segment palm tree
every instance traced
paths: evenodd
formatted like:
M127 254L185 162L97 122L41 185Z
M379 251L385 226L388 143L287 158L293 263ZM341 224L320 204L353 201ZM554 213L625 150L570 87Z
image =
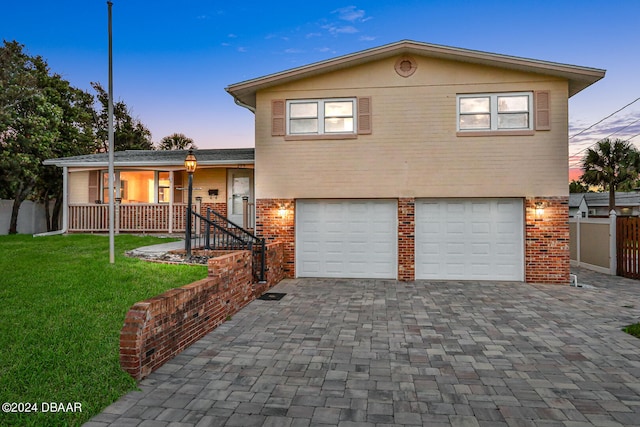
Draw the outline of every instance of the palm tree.
M640 169L640 152L628 141L617 139L613 141L606 138L597 142L596 147L589 149L583 159L582 165L584 172L581 179L585 184L601 186L605 191L609 190L609 211L615 208L615 191L622 183L635 180L638 176Z
M195 149L197 148L192 139L187 137L183 134L179 133L174 133L174 134L164 137L160 142L158 146L158 150L178 150Z

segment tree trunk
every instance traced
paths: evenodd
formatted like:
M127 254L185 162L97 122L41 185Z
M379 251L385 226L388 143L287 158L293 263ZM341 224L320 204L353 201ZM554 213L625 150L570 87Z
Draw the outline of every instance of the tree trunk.
M62 210L63 200L62 192L61 188L56 191L55 203L54 204L51 221L51 231L58 230L60 223L60 215Z
M47 233L48 232L52 231L51 226L51 215L49 207L48 192L47 190L44 195L43 199L43 203L45 211L45 220L47 229Z
M607 213L609 215L611 211L611 210L615 210L616 205L615 200L615 189L613 185L610 185L609 188L609 209Z
M15 196L12 211L10 222L10 226L8 232L10 234L17 234L17 225L19 210L22 203L32 191L34 186L33 184L25 185L21 183Z

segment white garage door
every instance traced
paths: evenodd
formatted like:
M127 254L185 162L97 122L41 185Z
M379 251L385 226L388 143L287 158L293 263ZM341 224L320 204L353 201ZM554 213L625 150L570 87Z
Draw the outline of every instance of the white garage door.
M396 279L397 275L397 202L393 200L299 200L296 204L296 271L298 277L382 278Z
M509 280L520 281L524 280L523 203L521 199L427 199L416 201L416 279L457 280Z

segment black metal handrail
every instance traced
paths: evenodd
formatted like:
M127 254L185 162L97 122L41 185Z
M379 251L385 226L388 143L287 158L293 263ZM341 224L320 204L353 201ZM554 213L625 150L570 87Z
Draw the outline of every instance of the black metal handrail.
M248 250L252 252L253 258L253 270L254 276L259 282L263 282L265 277L265 239L258 237L208 207L206 217L192 211L192 218L195 222L196 235L191 237L196 241L194 247L199 247L210 250Z

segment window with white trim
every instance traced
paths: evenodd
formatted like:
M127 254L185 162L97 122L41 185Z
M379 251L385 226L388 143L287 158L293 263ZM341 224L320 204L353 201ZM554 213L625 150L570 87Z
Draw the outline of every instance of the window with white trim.
M534 130L533 109L533 92L519 92L517 93L501 93L457 95L457 116L458 120L457 129L461 132L470 131L474 132L483 131L501 131Z
M287 135L314 135L337 134L355 134L357 129L356 118L356 98L342 99L304 100L288 100L286 103L286 131Z

